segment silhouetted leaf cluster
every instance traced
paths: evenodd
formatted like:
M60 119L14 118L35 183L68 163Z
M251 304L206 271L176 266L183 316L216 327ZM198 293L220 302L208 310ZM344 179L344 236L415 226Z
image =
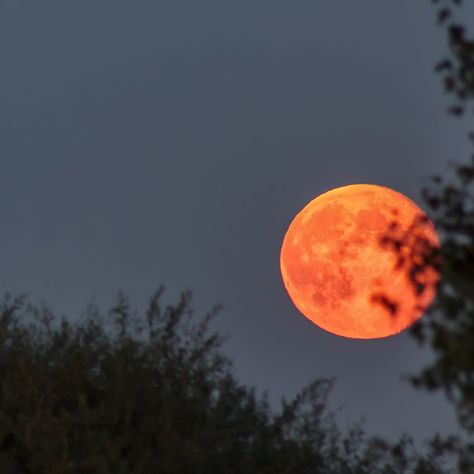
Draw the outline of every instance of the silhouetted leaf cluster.
M466 36L466 31L464 26L455 20L456 8L461 5L461 0L431 0L438 6L438 22L446 31L449 49L449 56L442 59L435 67L435 71L442 75L445 90L454 100L448 111L454 115L459 116L464 114L469 103L474 97L474 41Z

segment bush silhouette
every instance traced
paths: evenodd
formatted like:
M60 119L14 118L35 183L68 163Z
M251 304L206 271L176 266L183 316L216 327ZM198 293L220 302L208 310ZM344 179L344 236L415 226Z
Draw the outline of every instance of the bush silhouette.
M210 330L210 322L220 309L216 307L197 322L192 314L190 293L184 293L175 305L162 305L163 287L153 294L145 314L141 316L131 310L127 299L121 294L105 318L96 306L90 304L83 319L75 325L64 320L58 321L47 307L35 308L23 297L5 296L0 314L0 472L57 474L64 473L265 473L439 473L449 446L439 439L432 443L430 454L423 457L416 453L410 437L402 437L398 443L390 444L379 438L367 438L358 424L346 433L338 429L326 405L333 380L319 379L307 386L290 402L283 400L280 411L272 411L266 397L257 397L255 390L238 383L231 371L231 362L221 351L222 336Z

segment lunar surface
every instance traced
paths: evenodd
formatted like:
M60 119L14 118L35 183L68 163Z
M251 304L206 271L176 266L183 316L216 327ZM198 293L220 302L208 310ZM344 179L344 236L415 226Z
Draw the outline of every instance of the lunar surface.
M357 184L334 189L315 198L299 212L291 223L283 240L280 258L281 271L284 284L292 301L301 313L318 326L339 336L364 339L386 337L397 333L408 327L422 315L435 296L435 285L439 275L432 269L428 269L424 275L426 286L421 293L417 292L404 267L397 267L399 253L381 243L382 236L389 234L390 225L400 233L410 232L411 225L421 216L425 217L425 223L416 230L417 234L434 246L438 246L438 239L433 225L415 203L403 195L389 188L368 184ZM405 244L399 251L408 255L413 251Z

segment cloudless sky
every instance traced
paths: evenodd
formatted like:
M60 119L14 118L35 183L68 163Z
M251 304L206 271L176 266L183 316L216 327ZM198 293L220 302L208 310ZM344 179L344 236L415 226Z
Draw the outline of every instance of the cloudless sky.
M184 289L193 289L199 313L221 301L225 306L215 325L231 337L224 350L235 360L235 369L241 381L270 391L272 400L293 395L315 377L336 376L338 380L330 404L343 407L339 420L344 424L365 415L367 431L391 437L407 431L418 437L456 429L453 412L441 396L421 394L399 380L401 375L415 371L431 357L404 334L383 340L359 341L336 337L317 328L298 313L285 293L279 271L279 252L284 233L294 215L314 196L342 184L369 182L393 187L420 203L419 187L431 174L444 171L446 161L467 156L467 143L462 126L444 114L447 103L432 67L445 50L444 36L435 23L435 12L428 2L369 0L363 2L256 0L225 1L165 0L3 1L0 6L0 131L0 215L0 290L28 293L34 302L45 301L60 313L75 319L94 296L106 310L120 289L130 296L132 305L142 308L157 285L167 284L170 302Z

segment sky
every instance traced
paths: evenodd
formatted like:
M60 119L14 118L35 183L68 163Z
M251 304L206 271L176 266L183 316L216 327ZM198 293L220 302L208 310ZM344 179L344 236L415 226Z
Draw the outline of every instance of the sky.
M106 309L121 289L136 307L142 307L160 283L167 285L169 302L174 301L181 290L192 289L198 315L218 302L225 305L214 326L230 337L224 351L232 358L240 381L270 392L271 401L291 396L316 377L334 376L338 379L330 401L343 425L365 416L366 431L394 438L405 431L420 439L437 431L450 432L457 430L453 412L443 397L418 392L400 379L403 374L414 373L431 359L430 352L420 349L406 333L382 340L364 341L340 338L315 327L299 313L288 298L280 276L279 253L284 233L295 214L315 196L336 186L355 183L374 183L392 187L422 205L419 188L433 174L445 171L447 161L467 157L468 145L462 125L445 115L447 101L432 67L445 51L443 32L437 27L431 2L368 0L363 2L252 0L234 2L202 0L138 0L30 1L2 0L0 7L0 105L0 216L0 292L27 293L33 302L45 301L59 314L76 319L93 297Z

